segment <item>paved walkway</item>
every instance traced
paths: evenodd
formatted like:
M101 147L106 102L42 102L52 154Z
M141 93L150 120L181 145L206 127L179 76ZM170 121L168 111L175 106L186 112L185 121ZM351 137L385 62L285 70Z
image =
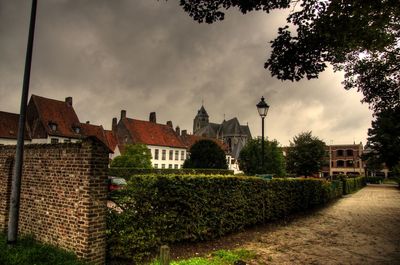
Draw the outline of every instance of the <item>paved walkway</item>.
M400 190L394 186L386 185L370 185L354 194L348 195L331 205L308 216L297 218L288 224L268 228L263 231L255 232L253 238L240 243L240 247L256 250L259 255L257 261L251 264L364 264L400 264Z

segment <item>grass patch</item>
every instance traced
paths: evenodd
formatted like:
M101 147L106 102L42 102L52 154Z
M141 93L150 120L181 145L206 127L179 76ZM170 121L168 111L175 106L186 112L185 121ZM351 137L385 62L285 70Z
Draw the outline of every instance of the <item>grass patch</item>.
M47 244L43 244L39 243L32 238L34 237L20 237L15 245L11 247L7 244L7 237L2 233L0 233L0 264L5 265L86 265L88 264L78 260L76 256L72 253L55 247Z
M198 257L184 260L172 261L170 265L231 265L235 262L239 260L248 261L255 258L256 254L251 251L243 249L239 249L235 250L219 250L212 253L207 257ZM159 261L155 261L149 265L160 265Z

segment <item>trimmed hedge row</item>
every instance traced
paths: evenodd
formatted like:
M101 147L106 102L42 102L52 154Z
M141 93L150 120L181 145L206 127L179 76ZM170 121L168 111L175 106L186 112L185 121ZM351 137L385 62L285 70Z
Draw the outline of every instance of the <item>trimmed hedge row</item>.
M360 189L366 185L366 178L364 177L358 177L354 178L347 178L343 179L343 194L349 194L354 192Z
M198 174L209 175L232 175L234 174L233 170L219 169L151 169L129 168L122 168L114 167L109 169L109 176L121 177L126 178L133 175L148 175L152 174L159 175L194 175Z
M247 226L263 223L285 217L292 213L306 210L325 203L341 196L343 187L341 181L330 182L318 179L275 179L268 181L254 177L214 176L134 176L130 178L126 189L120 190L113 194L114 201L119 205L122 211L118 212L111 209L108 218L108 255L112 258L120 258L139 261L162 244L189 241L198 241L212 239L241 229Z
M385 177L383 175L382 177L378 176L370 176L366 177L366 183L374 184L378 184L382 183Z

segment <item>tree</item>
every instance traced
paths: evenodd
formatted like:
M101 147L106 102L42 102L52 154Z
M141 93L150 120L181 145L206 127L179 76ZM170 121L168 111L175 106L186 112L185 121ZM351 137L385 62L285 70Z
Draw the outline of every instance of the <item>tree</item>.
M279 176L286 176L285 167L285 163L282 151L278 146L279 144L276 140L272 141L264 141L264 168L261 164L262 157L261 156L261 151L262 139L252 139L246 143L245 147L240 151L239 161L240 167L246 174L250 175L259 174L263 174L267 173L272 174Z
M385 163L388 168L392 169L397 166L400 166L400 106L394 109L388 109L380 112L376 115L375 119L372 123L372 127L367 134L369 135L367 145L373 151L372 153L376 155L376 160L382 163Z
M200 140L193 144L189 151L191 155L185 161L183 167L186 168L200 168L207 169L205 168L218 169L227 169L227 163L225 153L218 144L211 140Z
M287 24L278 29L278 36L271 43L272 51L269 58L265 64L265 68L269 69L272 75L282 80L298 81L304 78L310 79L318 78L319 74L326 69L328 63L334 66L334 70L344 70L346 75L345 88L355 87L364 94L364 102L371 103L373 108L394 104L393 97L387 97L386 91L393 95L393 91L399 87L400 73L399 61L400 57L399 47L400 41L400 5L398 0L386 0L382 1L370 0L354 0L350 1L328 0L324 1L318 0L279 0L275 1L259 0L250 1L240 0L197 0L180 0L180 5L195 21L211 23L225 19L223 9L237 8L243 13L259 10L269 13L271 10L291 8L291 12L287 18ZM377 81L369 82L371 77ZM380 101L384 104L375 104ZM386 83L385 87L380 85ZM383 70L378 68L383 66Z
M120 156L114 158L111 163L111 167L122 167L143 168L152 168L151 159L151 155L150 151L145 144L134 144L132 145L126 145L125 148L125 152Z
M312 136L311 132L303 132L293 138L293 142L290 143L290 147L287 152L287 168L289 172L297 174L299 176L311 176L316 173L318 173L327 162L326 147L325 143L317 137Z

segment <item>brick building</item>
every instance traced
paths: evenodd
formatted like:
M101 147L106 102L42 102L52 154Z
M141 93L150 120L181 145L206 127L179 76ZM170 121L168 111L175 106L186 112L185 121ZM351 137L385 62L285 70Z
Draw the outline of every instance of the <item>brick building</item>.
M330 145L327 146L327 152L329 156L329 166L323 168L322 172L324 176L331 176L340 174L351 175L364 175L364 166L361 157L363 153L363 147L362 142L358 144Z

